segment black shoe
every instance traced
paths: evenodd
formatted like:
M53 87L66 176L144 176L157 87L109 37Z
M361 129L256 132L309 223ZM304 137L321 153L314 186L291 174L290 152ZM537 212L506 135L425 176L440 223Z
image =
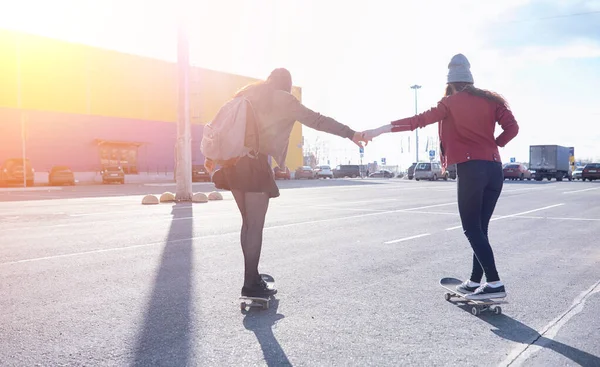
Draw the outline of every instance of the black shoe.
M461 284L457 286L456 285L456 290L459 292L463 294L467 294L471 293L475 291L480 287L480 283L476 283L469 280L466 281L465 281Z
M277 293L277 291L273 286L269 287L268 283L261 279L258 283L251 287L244 286L241 291L241 295L244 297L269 298L268 297L273 295Z
M470 300L482 300L502 298L506 298L506 291L504 285L497 287L493 287L487 283L482 284L477 290L472 293L464 296L464 298Z

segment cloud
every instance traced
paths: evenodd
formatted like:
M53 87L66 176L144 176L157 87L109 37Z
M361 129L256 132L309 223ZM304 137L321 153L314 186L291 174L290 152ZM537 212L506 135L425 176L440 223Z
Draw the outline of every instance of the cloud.
M501 13L497 20L491 24L486 25L484 29L484 38L490 43L502 48L514 48L527 47L533 45L543 45L547 46L568 44L574 40L586 40L600 45L600 1L557 1L542 0L538 1L532 1L522 6L513 8L508 11Z

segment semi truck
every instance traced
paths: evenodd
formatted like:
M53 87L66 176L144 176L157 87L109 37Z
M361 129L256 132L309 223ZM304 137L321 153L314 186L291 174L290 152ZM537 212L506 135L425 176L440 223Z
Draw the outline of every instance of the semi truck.
M533 175L536 181L541 181L545 178L549 180L554 178L558 181L562 181L565 177L571 182L570 155L571 157L570 148L557 145L532 145L530 148L529 168Z

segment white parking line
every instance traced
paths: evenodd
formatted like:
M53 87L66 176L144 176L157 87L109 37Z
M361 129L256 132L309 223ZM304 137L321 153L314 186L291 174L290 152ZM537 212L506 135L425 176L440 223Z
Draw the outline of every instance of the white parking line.
M31 198L37 201L37 202L50 199L59 199L63 198L61 196L51 195L46 195L46 194L39 191L35 192L33 191L29 193L27 192L11 192L5 193L3 194L14 198L14 197L25 198ZM7 202L2 200L1 201L1 196L0 198L0 202Z
M404 211L408 211L424 209L439 207L453 205L458 203L456 202L450 202L448 203L439 204L424 206L415 208L405 209L404 210Z
M64 188L60 187L30 187L24 188L20 187L17 187L13 188L0 188L0 192L21 192L19 193L27 192L31 192L50 191L60 191Z
M408 237L390 241L384 242L384 244L392 244L407 241L413 239L421 238L423 237L430 236L429 232L425 234L422 234Z
M371 213L317 220L290 223L265 227L264 230L269 230L289 227L298 226L342 220L354 219L385 214L399 213L424 208L448 205L455 204L453 203L446 203L444 204L431 205L429 206L394 210L383 212ZM0 266L28 262L55 259L80 255L90 254L114 251L125 250L132 248L146 247L167 244L163 241L154 243L127 246L96 250L66 254L45 257L28 259L2 263L0 263ZM212 238L240 233L237 230L236 232L231 232L213 235L199 236L167 242L170 243L207 238ZM177 218L177 220L192 219L190 218ZM63 226L64 225L56 225L51 227ZM64 226L67 226L71 224L65 224Z
M381 209L356 208L347 208L331 205L308 205L309 207L313 207L327 209L335 210L352 211L377 212L383 213L384 212L390 212L389 210ZM411 212L429 214L452 215L459 215L455 213L432 212L428 212L418 211L421 209L433 208L438 207L452 205L456 203L454 202L448 203L432 205L414 208L396 210L393 212Z
M564 205L564 203L559 203L561 204L557 204L541 208L531 210L513 214L492 218L491 221L494 221L508 218L515 217L531 213L549 209L560 206ZM458 226L450 227L451 228L446 228L446 231L449 231L457 229L462 228L462 224Z
M554 187L543 187L541 188L537 187L533 187L531 188L522 188L516 189L502 190L503 193L517 192L520 191L533 191L531 190L538 191L542 191L552 189L554 189Z
M328 210L349 211L373 212L384 212L387 210L381 209L377 209L357 208L344 208L336 206L330 205L308 205L308 207L323 209Z
M578 218L558 217L553 217L533 216L520 216L517 218L536 219L559 220L560 221L600 221L600 219L594 218Z
M583 192L594 190L600 189L600 187L592 187L594 188L580 189L582 190L566 191L562 193L564 194L569 194Z
M520 366L536 353L552 342L562 327L572 318L583 311L586 302L593 294L600 292L600 281L599 281L584 291L575 299L570 307L564 312L553 320L541 330L538 336L534 336L529 343L524 343L515 347L505 360L499 366Z

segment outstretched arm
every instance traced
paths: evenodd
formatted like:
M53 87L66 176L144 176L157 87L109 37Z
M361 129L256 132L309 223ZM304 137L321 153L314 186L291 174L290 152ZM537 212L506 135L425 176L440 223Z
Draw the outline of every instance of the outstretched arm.
M381 127L363 132L363 136L367 142L384 133L394 132L411 131L417 128L421 128L433 123L443 120L448 115L448 108L441 100L437 106L423 113L411 117L393 121L389 124L381 126Z
M357 145L361 147L364 140L361 133L355 131L346 125L339 122L332 118L325 116L306 107L301 103L294 96L290 95L289 104L289 110L295 119L304 125L315 129L352 140Z

